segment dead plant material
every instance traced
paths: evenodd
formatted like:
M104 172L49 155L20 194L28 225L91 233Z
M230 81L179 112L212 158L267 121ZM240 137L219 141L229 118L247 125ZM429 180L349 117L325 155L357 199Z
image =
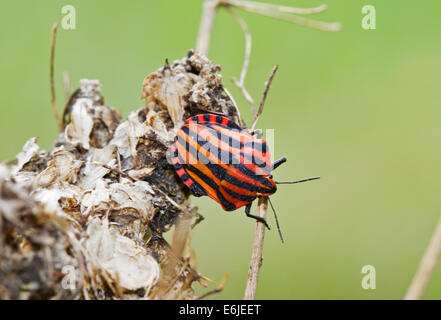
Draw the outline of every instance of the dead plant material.
M189 248L188 233L198 220L197 208L188 203L189 193L167 160L168 150L177 129L186 118L203 110L221 112L238 121L237 107L223 87L219 67L197 52L189 51L186 57L164 66L146 77L142 87L142 95L146 106L130 113L127 120L122 120L119 112L104 103L100 81L83 79L80 87L69 98L63 112L62 130L50 151L41 151L35 138L31 138L17 156L13 166L0 164L0 299L195 299L192 282L207 280L193 268L194 252ZM174 226L185 226L174 238L173 247L162 236ZM187 258L182 257L186 246L189 253Z

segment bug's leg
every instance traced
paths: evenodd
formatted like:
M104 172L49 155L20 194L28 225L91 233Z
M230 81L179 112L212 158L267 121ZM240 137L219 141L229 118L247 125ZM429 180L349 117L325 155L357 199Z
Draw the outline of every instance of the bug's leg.
M272 165L272 170L274 170L282 164L286 162L287 161L286 157L283 157L275 161Z
M194 229L195 226L199 224L199 223L205 219L205 217L198 212L196 214L196 218L194 223L191 225L191 229Z
M258 129L255 130L249 133L253 136L257 136L255 137L260 138L262 137L262 130Z
M258 221L263 223L268 229L269 231L270 229L270 228L268 224L264 218L254 215L250 214L250 211L252 203L249 203L245 208L245 212L247 216L252 218Z

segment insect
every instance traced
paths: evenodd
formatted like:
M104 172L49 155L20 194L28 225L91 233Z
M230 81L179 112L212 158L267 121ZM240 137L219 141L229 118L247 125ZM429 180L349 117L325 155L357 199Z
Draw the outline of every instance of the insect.
M225 211L232 211L245 206L246 215L263 223L269 230L270 228L265 219L250 213L252 202L258 197L268 197L276 192L277 184L288 183L296 183L318 179L319 177L310 178L302 180L289 182L278 182L273 180L271 172L287 160L283 157L271 164L269 151L265 140L256 137L225 116L218 114L199 114L188 119L184 125L178 130L171 148L171 161L178 175L195 196L208 196L220 204ZM282 242L283 240L276 216L277 225ZM271 201L270 203L275 215Z

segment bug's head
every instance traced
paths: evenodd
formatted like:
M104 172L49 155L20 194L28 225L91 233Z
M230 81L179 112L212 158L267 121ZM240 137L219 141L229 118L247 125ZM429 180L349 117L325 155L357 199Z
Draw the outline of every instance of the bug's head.
M276 182L272 179L272 175L270 175L270 176L266 178L266 182L265 184L270 188L268 192L267 196L274 194L277 190L277 186Z
M277 181L273 181L272 178L273 178L272 173L268 178L274 185L275 186L278 184L292 184L304 182L314 180L321 178L319 177L314 177L300 180L294 181L281 182ZM284 157L282 157L282 158L276 161L272 164L272 170L274 170L282 164L286 162L288 160ZM275 190L277 189L276 187Z
M263 186L264 184L264 188L261 188L260 192L257 193L258 196L270 196L276 192L277 190L277 186L275 182L272 178L272 176L268 176L270 177L262 177L259 181Z

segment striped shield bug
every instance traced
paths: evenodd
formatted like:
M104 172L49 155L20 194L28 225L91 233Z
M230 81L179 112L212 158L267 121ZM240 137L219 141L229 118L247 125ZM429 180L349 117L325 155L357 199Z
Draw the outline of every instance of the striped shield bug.
M270 172L286 161L284 157L271 164L269 151L265 140L256 137L225 116L218 114L199 114L186 120L185 124L178 130L171 148L171 161L178 175L195 196L208 196L220 204L225 211L232 211L244 206L246 215L263 223L270 229L265 219L250 213L252 202L258 197L268 197L276 192L277 184L290 183L296 183L318 179L317 177L297 181L285 182L274 181ZM282 242L283 241L278 224L276 214L275 216L277 225ZM275 214L271 201L270 204Z

